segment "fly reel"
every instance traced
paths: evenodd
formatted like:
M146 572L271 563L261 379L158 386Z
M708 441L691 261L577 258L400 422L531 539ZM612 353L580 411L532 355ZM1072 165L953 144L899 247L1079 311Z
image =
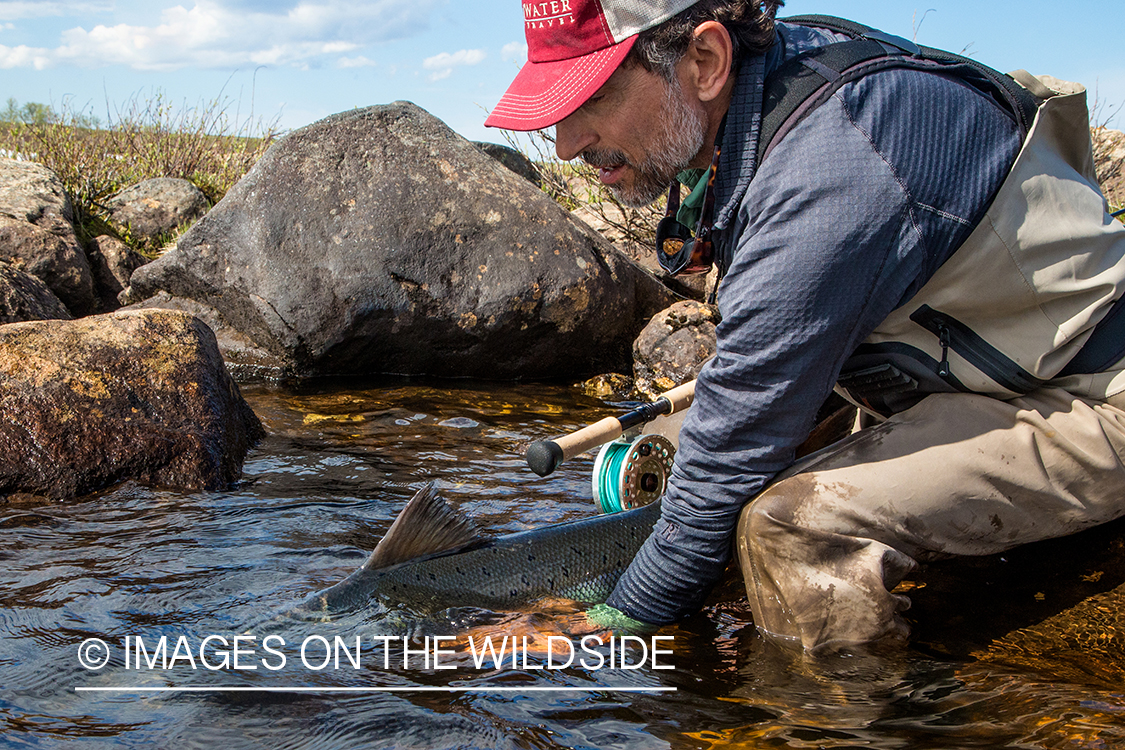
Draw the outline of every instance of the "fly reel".
M602 513L614 513L649 504L657 500L663 495L673 464L675 448L671 441L659 434L648 434L637 437L623 437L605 444L599 452L594 464L592 484L595 503Z

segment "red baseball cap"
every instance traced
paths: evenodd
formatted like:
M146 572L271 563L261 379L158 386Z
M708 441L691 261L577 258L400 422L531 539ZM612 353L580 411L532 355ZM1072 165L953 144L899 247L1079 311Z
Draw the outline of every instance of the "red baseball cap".
M605 83L625 58L640 32L657 25L699 1L692 0L522 0L529 59L485 122L486 126L521 131L538 130L558 123L576 110Z

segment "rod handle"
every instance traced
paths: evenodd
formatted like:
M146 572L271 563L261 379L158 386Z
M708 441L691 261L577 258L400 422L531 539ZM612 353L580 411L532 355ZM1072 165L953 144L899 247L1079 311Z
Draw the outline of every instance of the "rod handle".
M662 414L672 414L690 407L694 399L695 384L694 380L667 391L652 404L647 404L620 417L607 417L583 428L553 440L543 440L533 443L526 452L526 459L529 466L537 475L544 477L556 470L561 463L592 448L616 439L627 429L646 422Z

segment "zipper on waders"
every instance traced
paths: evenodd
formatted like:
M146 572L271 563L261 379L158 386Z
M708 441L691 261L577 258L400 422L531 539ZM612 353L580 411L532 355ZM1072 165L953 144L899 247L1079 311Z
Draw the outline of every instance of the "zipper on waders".
M948 327L940 321L937 325L937 331L942 351L941 359L939 363L937 372L938 376L945 380L951 374L948 359L948 353L950 345L950 336Z
M966 325L949 315L934 310L927 305L923 305L910 315L911 320L938 336L942 349L942 356L937 368L937 375L947 382L953 383L948 351L953 351L978 370L1004 388L1015 393L1024 394L1043 386L1047 381L1035 377L990 344Z

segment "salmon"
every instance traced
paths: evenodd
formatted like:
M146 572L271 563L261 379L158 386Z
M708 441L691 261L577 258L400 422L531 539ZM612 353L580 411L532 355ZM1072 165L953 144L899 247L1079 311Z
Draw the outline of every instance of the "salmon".
M403 605L417 611L432 611L455 606L476 606L502 611L520 608L543 597L562 597L588 603L604 603L650 533L660 513L659 502L616 514L593 517L488 539L481 536L474 523L439 497L431 483L414 494L364 564L343 581L308 598L297 611L320 616L342 614L377 604L386 606Z

